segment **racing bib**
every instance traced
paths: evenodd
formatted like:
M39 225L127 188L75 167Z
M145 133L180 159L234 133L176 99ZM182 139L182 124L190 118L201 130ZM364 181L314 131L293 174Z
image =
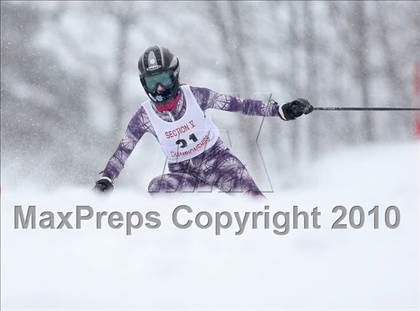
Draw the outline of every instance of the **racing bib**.
M156 113L153 108L150 100L144 103L143 105L157 136L160 145L169 162L174 163L190 159L200 154L214 145L219 137L219 131L212 121L210 116L205 114L197 102L189 86L185 85L180 86L186 102L186 109L183 116L178 120L170 122L161 119Z

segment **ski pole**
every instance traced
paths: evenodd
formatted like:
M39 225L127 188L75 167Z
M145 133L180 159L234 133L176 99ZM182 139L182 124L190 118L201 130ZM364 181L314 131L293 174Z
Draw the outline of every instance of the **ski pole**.
M420 108L415 108L395 107L315 107L312 109L316 110L325 111L420 111Z

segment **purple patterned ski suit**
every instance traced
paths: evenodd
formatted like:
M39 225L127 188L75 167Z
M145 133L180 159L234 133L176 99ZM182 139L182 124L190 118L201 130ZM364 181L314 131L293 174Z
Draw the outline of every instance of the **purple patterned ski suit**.
M201 186L217 187L221 192L243 192L257 196L263 196L246 168L237 157L233 155L220 138L212 147L191 159L176 163L168 163L169 173L155 177L150 183L148 189L149 193L189 191L194 191ZM278 104L274 102L266 104L259 100L243 99L234 96L222 95L206 88L190 86L192 93L202 110L215 109L242 113L246 115L267 116L278 116ZM103 175L113 180L117 178L125 163L137 143L147 131L157 138L155 131L143 106L141 106L129 122L126 132L117 149L106 165ZM162 119L168 122L180 119L186 111L186 101L182 91L178 102L172 111L159 112L155 109L155 113Z

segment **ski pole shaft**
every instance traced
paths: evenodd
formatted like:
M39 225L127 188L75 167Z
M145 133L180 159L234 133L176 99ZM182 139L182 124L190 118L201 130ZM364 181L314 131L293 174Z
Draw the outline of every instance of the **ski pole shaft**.
M314 110L327 111L420 111L420 108L414 108L394 107L314 107Z

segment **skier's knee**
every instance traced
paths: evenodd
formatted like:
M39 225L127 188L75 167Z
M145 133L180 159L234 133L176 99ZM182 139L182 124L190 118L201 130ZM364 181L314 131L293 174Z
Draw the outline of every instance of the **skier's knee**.
M245 193L251 196L256 197L263 197L263 195L243 165L239 165L239 166L231 170L227 171L223 175L219 177L216 184L222 192L231 193L231 194L236 193Z
M170 181L169 178L164 175L163 175L155 177L151 180L148 186L148 192L152 194L154 193L175 191L176 187L173 182Z

